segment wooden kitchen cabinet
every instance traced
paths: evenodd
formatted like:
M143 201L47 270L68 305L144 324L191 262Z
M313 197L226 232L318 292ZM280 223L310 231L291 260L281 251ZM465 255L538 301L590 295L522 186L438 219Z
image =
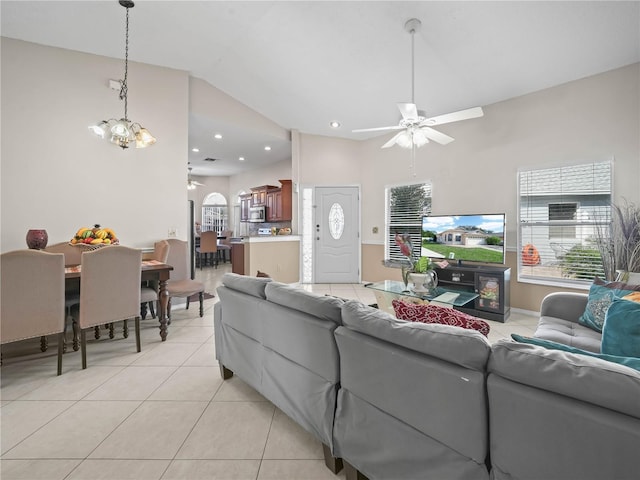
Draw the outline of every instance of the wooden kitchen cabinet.
M266 218L267 222L273 222L292 221L292 184L291 180L279 180L283 187L267 191L266 202Z
M248 221L249 217L249 209L251 205L252 194L245 194L240 196L240 222L244 222Z
M266 206L267 199L267 195L268 191L279 188L275 186L269 185L263 185L263 186L251 188L252 193L251 194L251 206Z

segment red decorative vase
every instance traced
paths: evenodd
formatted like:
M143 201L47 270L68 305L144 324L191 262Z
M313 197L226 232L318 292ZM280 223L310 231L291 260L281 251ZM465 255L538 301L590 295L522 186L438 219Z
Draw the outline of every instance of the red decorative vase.
M46 247L48 240L48 235L45 229L32 229L28 231L26 237L26 242L29 249L43 249Z

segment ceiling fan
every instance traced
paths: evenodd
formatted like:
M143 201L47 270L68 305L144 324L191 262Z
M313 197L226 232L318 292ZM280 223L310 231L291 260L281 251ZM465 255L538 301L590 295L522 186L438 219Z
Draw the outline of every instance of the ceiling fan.
M455 139L430 127L483 116L483 111L481 107L475 107L433 117L427 117L417 109L414 98L415 71L414 37L416 32L420 30L421 26L420 20L413 18L405 22L404 29L411 34L412 72L412 103L398 103L398 107L402 117L398 125L393 126L359 129L353 130L353 132L364 132L394 130L401 130L381 147L387 148L396 144L404 148L420 147L432 140L439 144L446 145Z
M190 190L194 190L198 186L203 186L205 185L192 179L191 176L192 167L188 167L189 172L188 173L187 189Z

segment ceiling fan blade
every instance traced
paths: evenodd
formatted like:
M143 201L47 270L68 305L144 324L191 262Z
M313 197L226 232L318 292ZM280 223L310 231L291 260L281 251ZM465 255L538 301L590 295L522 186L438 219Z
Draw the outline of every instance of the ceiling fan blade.
M440 132L429 127L421 127L420 129L428 139L432 140L442 145L445 145L454 141L454 138Z
M474 107L471 108L438 116L426 119L422 123L422 125L438 125L475 118L482 117L483 115L483 111L481 107Z
M405 133L405 132L404 128L403 131L398 133L392 137L389 141L384 144L381 148L387 148L391 147L396 144L396 142L399 136Z
M197 181L191 181L191 183L197 186L203 186L205 185Z
M415 120L419 117L418 112L416 105L413 103L398 103L398 108L404 120Z
M358 129L352 130L353 133L360 132L382 131L389 130L398 130L403 128L405 128L397 125L395 126L379 127L362 129Z

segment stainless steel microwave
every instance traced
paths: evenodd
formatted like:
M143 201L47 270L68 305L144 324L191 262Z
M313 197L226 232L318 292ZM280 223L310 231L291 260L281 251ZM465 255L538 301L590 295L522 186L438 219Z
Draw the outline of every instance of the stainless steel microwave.
M262 222L266 222L266 206L254 206L249 208L248 222L258 223Z

